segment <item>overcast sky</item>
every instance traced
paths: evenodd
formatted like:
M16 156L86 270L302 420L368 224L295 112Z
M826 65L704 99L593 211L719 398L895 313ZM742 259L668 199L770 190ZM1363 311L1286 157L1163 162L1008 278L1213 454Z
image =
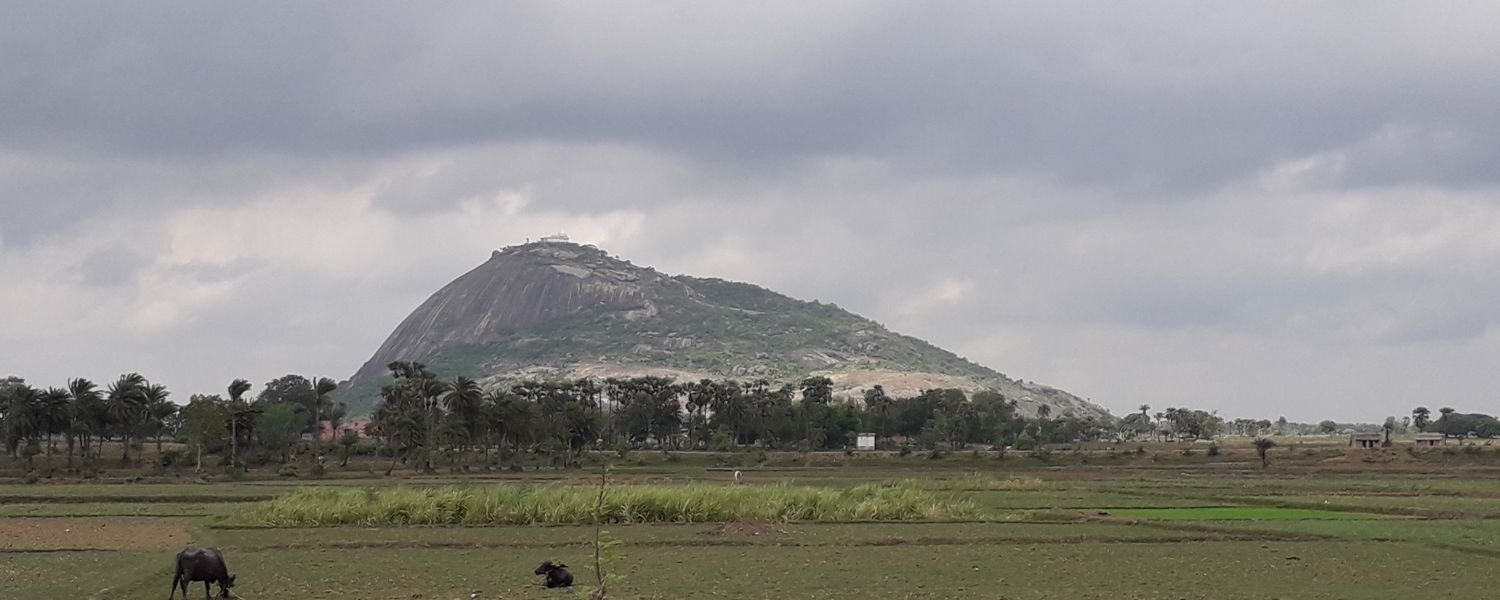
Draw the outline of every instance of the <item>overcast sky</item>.
M751 281L797 297L834 302L1012 375L1065 388L1123 415L1141 404L1216 409L1226 416L1377 421L1420 404L1500 412L1500 35L1500 2L1069 2L796 2L510 3L66 3L5 1L0 34L0 369L44 386L138 370L176 393L220 392L236 376L260 383L284 373L349 377L403 317L436 288L488 258L491 249L558 231L662 271Z

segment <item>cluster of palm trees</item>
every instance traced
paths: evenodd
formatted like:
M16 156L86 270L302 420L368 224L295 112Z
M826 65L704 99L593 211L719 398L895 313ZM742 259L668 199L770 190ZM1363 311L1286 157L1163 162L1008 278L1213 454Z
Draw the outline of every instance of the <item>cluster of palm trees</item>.
M402 459L422 470L433 470L442 462L455 467L474 457L501 456L525 450L540 450L566 463L587 448L729 449L744 444L811 450L847 448L856 432L875 432L883 440L900 435L928 446L947 445L956 448L972 443L998 444L1026 440L1035 443L1097 439L1112 432L1108 420L1067 415L1055 420L1044 412L1034 419L1020 418L1014 402L995 392L979 392L972 399L958 389L929 390L911 398L890 398L878 385L866 393L863 403L834 401L832 380L812 376L796 384L774 385L768 381L705 380L684 382L652 376L564 381L526 381L487 390L468 376L444 381L419 362L394 362L387 366L393 379L383 387L369 429L391 456L390 470Z
M297 440L323 420L337 420L341 415L328 398L338 385L327 378L309 380L292 374L282 378L296 398L245 398L253 386L246 380L236 379L227 387L228 397L193 395L185 406L172 402L167 387L151 382L139 373L129 373L102 387L87 379L71 379L65 387L37 388L16 377L0 379L0 438L9 456L27 458L29 468L35 455L65 453L70 467L76 458L96 461L103 458L105 443L119 443L121 463L131 463L133 451L149 440L154 440L160 457L164 440L184 441L197 452L200 465L205 452L226 452L229 464L238 464L244 445L258 441L261 448L286 453ZM313 449L317 451L318 437L314 435Z
M1103 419L1062 416L1053 420L1048 410L1028 420L1018 414L1015 403L994 392L965 393L955 389L932 389L911 397L890 397L878 385L866 392L863 402L836 401L829 378L811 377L795 382L708 380L682 382L654 376L563 381L524 381L487 389L471 378L441 379L420 362L395 362L387 366L393 378L381 388L381 398L366 429L391 459L391 469L401 459L423 470L468 464L470 460L534 450L571 464L587 448L731 449L743 445L812 450L847 448L857 432L874 432L882 442L900 437L924 447L1079 441L1112 435L1112 424ZM338 386L331 380L290 375L271 382L256 400L247 399L252 384L239 378L227 386L227 395L195 395L182 407L170 401L167 389L131 372L102 388L85 379L71 380L66 388L37 389L18 379L0 380L0 432L11 456L57 452L61 441L71 463L75 455L99 459L106 441L119 441L123 463L146 440L176 439L196 453L200 469L204 454L222 453L227 465L241 465L251 444L259 461L296 452L303 434L311 433L311 451L321 460L321 423L340 420L343 411L329 399ZM342 439L346 460L355 439Z
M7 453L12 456L25 455L28 459L44 452L51 454L57 452L58 440L63 442L69 464L77 457L100 459L107 441L119 440L121 448L121 461L129 462L132 445L154 437L159 449L163 436L175 429L179 407L169 400L169 392L164 386L152 383L138 373L128 373L103 388L86 378L71 379L65 387L35 388L19 378L0 379L0 428Z
M397 362L387 365L393 380L381 388L381 400L372 416L370 432L392 450L392 466L398 457L414 460L418 468L429 471L445 456L458 461L473 454L537 449L555 453L565 462L587 447L708 447L717 435L722 446L763 439L777 443L818 428L820 443L830 437L821 431L828 419L814 413L839 410L829 405L831 384L825 377L807 380L803 395L814 400L799 412L793 399L798 390L790 384L775 388L763 380L747 384L709 380L681 383L669 378L651 376L567 381L523 381L501 389L484 390L473 378L461 376L449 381L441 380L420 362Z
M1128 415L1121 421L1121 432L1129 435L1160 434L1165 437L1174 436L1180 439L1196 439L1216 437L1225 430L1226 422L1217 413L1193 409L1170 407L1153 415L1149 412L1151 408L1147 403L1139 406L1139 412ZM1273 425L1267 420L1238 419L1228 424L1234 432L1249 435L1256 435Z

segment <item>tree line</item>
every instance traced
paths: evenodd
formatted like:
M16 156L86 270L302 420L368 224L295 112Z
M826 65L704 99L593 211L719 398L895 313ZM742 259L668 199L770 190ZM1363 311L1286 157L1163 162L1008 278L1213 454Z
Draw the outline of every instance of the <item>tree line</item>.
M1500 436L1500 421L1493 416L1481 413L1461 413L1450 407L1439 408L1439 417L1433 420L1431 410L1419 405L1413 411L1409 423L1419 431L1430 433L1439 433L1449 437L1470 437L1491 438Z
M245 397L253 385L239 378L228 386L226 395L192 395L184 406L172 402L167 387L151 382L139 373L128 373L102 387L85 377L69 380L65 387L38 388L17 377L0 378L0 438L8 455L26 459L29 465L37 455L66 454L67 465L73 466L75 459L93 463L104 460L105 443L118 442L120 463L130 463L146 441L154 441L160 457L163 440L185 442L195 453L199 468L205 454L221 453L227 464L239 464L241 453L247 450L280 457L284 461L305 434L317 432L319 421L339 422L343 409L329 400L337 386L331 379L288 375L272 381L253 399Z
M796 383L773 384L768 381L705 380L684 382L656 376L555 381L526 380L486 390L468 376L445 381L419 362L394 362L387 366L392 380L383 386L369 428L394 463L402 459L425 471L442 464L463 464L477 457L504 456L525 451L545 452L566 463L588 449L728 450L743 446L806 450L827 450L851 447L858 432L874 433L882 445L900 437L916 447L958 449L970 444L1030 446L1043 443L1097 440L1113 432L1109 422L1092 417L1051 417L1045 405L1037 418L1022 418L1013 402L997 392L981 391L970 396L958 389L932 389L911 397L891 397L878 385L865 392L862 403L835 400L831 379L811 376Z

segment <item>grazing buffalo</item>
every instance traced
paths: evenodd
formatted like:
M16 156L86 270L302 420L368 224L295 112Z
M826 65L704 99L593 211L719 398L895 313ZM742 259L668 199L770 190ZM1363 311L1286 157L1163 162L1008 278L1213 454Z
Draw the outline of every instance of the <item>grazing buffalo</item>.
M550 561L544 561L534 572L535 575L546 575L545 587L550 588L571 587L573 583L573 576L567 569L567 565L560 563L555 564Z
M173 598L180 586L186 600L189 582L202 581L205 587L205 598L210 599L210 584L217 583L220 587L220 598L231 598L230 590L234 585L236 576L229 574L222 553L216 548L199 549L195 548L187 548L176 555L175 568L169 600Z

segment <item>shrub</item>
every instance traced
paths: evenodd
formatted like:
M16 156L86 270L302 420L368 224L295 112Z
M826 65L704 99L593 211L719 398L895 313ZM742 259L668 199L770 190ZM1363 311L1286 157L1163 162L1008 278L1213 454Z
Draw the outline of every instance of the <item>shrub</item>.
M1025 451L1034 450L1037 446L1037 440L1029 435L1023 434L1017 438L1013 448L1019 451Z
M168 468L181 467L191 462L185 451L179 448L164 450L157 460L157 465L163 468Z
M27 484L37 484L41 479L40 475L37 471L33 470L27 472L22 479L23 482Z
M298 476L298 471L296 467L292 465L285 465L277 470L277 475L283 477L294 478Z
M728 452L734 450L734 445L732 437L728 432L722 431L717 431L711 437L708 444L711 451L718 452Z
M911 455L913 451L911 446L908 444L902 444L897 454L901 457L906 457Z
M928 455L928 459L933 460L937 460L942 459L945 455L945 451L940 448L935 448L930 451Z
M1216 444L1211 444L1207 451L1207 455L1213 457L1220 456L1221 452L1220 447Z

